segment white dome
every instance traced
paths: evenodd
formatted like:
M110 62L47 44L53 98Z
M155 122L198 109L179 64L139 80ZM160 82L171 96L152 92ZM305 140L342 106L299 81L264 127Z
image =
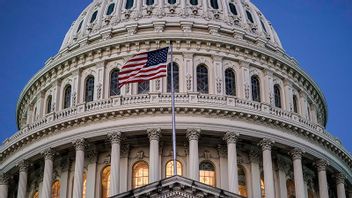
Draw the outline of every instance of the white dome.
M192 23L192 27L204 27L212 25L216 28L254 39L260 39L267 43L271 44L272 46L282 48L280 40L271 24L265 17L259 9L248 0L214 1L194 0L196 1L188 0L181 1L175 0L150 0L152 1L140 0L121 1L115 0L94 0L80 15L73 23L66 35L61 47L60 51L68 47L69 48L82 40L95 36L107 31L119 31L127 28L132 25L136 25L139 27L143 27L154 24L158 21L170 23L174 26L181 26L185 23ZM147 6L147 1L151 4Z

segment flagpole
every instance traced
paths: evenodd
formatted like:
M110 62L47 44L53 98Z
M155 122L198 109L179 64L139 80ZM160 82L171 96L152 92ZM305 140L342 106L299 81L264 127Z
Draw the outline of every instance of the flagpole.
M177 175L177 169L176 150L176 130L175 111L175 95L174 84L174 80L173 55L173 47L172 43L170 43L171 61L171 96L172 102L171 100L172 106L172 137L173 155L173 168L174 175Z

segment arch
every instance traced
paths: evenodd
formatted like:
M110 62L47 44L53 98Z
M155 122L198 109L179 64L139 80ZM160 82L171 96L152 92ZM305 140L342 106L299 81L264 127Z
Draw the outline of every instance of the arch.
M204 161L200 163L199 168L199 181L202 183L215 187L216 185L216 174L215 167L213 163L209 161Z
M296 113L298 113L298 100L297 95L293 95L293 111Z
M190 0L190 4L196 6L194 5L198 5L198 0Z
M209 92L208 75L208 70L206 66L204 65L199 65L197 68L197 90L198 92L207 94Z
M47 114L51 113L52 109L52 95L49 95L46 100L46 112Z
M247 185L246 181L246 177L244 169L242 166L238 166L238 177L239 193L240 195L246 197L248 196Z
M114 69L111 71L110 78L110 96L113 96L120 95L120 90L118 81L119 69Z
M234 15L238 15L238 13L236 7L234 3L229 3L229 7L232 14Z
M251 78L251 82L252 94L252 100L257 102L261 102L260 91L260 81L258 76L257 75L253 75Z
M64 94L63 109L66 109L71 107L71 96L72 88L70 84L69 84L65 86L64 90Z
M254 23L254 20L252 15L250 11L248 10L246 10L247 19L252 23Z
M280 108L282 108L281 95L281 90L280 85L276 84L274 86L274 97L275 107Z
M108 7L106 13L107 16L109 16L114 12L115 8L115 3L111 3Z
M98 11L95 11L92 15L90 21L90 23L92 23L96 20L98 13Z
M134 4L134 0L127 0L126 2L125 9L127 10L132 8Z
M39 191L35 191L33 195L33 198L39 198Z
M225 89L226 95L235 96L236 94L236 79L234 70L230 68L229 68L225 70Z
M173 70L174 86L174 90L175 92L179 92L179 67L177 63L173 62ZM167 92L171 92L171 63L169 63L167 67Z
M150 89L150 85L149 81L144 81L142 82L138 82L137 93L140 94L146 94L148 93Z
M60 198L60 182L59 180L55 180L52 185L52 196L50 197L55 198Z
M110 195L110 181L111 177L110 174L111 170L111 166L107 166L102 170L101 175L101 182L102 194L102 198L108 198Z
M146 0L146 5L149 6L154 5L154 0Z
M176 0L168 0L168 3L172 5L176 3Z
M90 75L86 78L85 83L85 102L90 102L94 100L94 76Z
M261 21L260 19L261 25L265 33L268 33L265 25L262 19Z
M165 176L167 177L165 178L169 177L174 176L174 164L173 160L171 160L167 162L165 168L166 172ZM177 172L177 176L178 175L182 176L183 172L183 167L180 161L176 161Z
M147 162L143 161L138 161L133 165L132 176L132 187L133 189L136 188L146 185L149 183L149 166Z
M213 9L219 9L219 7L218 0L210 0L210 4Z

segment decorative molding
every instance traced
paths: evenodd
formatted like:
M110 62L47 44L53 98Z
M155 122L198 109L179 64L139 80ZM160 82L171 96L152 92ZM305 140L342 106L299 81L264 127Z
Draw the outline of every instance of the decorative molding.
M154 140L159 141L159 140L161 136L161 129L159 128L155 128L151 129L147 129L147 133L150 141Z
M302 149L298 148L294 148L293 150L288 153L291 155L291 156L293 160L301 160L302 158L302 154L303 156L304 152Z
M200 136L201 130L202 129L187 129L186 132L186 136L189 141L194 140L198 141Z
M55 152L52 148L49 148L47 149L42 152L42 156L43 155L45 160L51 160L51 162L54 158Z
M112 143L110 144L120 144L122 139L122 136L121 132L111 132L113 133L109 133L107 136L108 140Z
M8 175L4 173L0 173L0 185L8 185L9 181L9 179Z
M18 164L19 170L19 172L27 172L28 168L30 164L27 162L29 161L23 160Z
M226 144L236 144L238 140L240 134L235 132L228 131L228 133L227 131L223 139L228 143Z
M344 185L345 184L346 176L342 173L338 173L335 175L336 181L336 183L337 185L342 184Z
M265 150L271 151L272 146L275 142L273 140L266 138L263 139L258 143L258 147L259 145L262 149L262 151L267 151Z
M326 171L326 167L328 166L328 162L325 160L321 159L317 161L316 164L315 164L318 170L318 172L322 171Z
M86 146L86 142L84 138L80 138L82 139L78 139L71 143L74 145L76 151L84 151Z

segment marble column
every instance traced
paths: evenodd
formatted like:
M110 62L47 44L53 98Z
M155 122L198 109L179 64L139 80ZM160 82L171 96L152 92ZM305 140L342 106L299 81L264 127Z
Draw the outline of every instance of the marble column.
M218 145L218 152L220 159L219 157L220 169L220 185L221 189L227 190L227 191L229 190L228 185L228 167L227 154L227 150L225 146L226 145Z
M6 174L2 173L0 173L0 198L7 198L8 196L8 176Z
M28 163L24 160L25 161L21 161L18 166L19 166L19 181L18 185L17 198L25 198L26 196L27 188L28 168Z
M273 198L275 197L274 184L273 169L271 152L272 144L274 143L272 140L264 138L259 144L260 145L262 149L263 161L264 179L265 193L265 197L269 198Z
M96 193L96 183L97 177L96 179L97 171L97 159L98 155L95 144L91 146L89 146L89 148L86 152L87 159L88 165L86 185L86 197L89 198L94 198Z
M345 182L345 178L344 174L340 173L338 173L337 175L336 173L336 177L337 193L337 197L340 198L346 198Z
M252 198L258 198L262 197L261 194L261 189L260 182L261 184L260 172L260 168L259 151L260 150L255 147L252 147L249 152L249 156L251 172L251 184Z
M73 198L81 198L83 193L83 182L84 162L84 155L85 145L85 141L82 137L82 139L79 139L74 142L73 143L75 147L76 152L75 163L74 175L73 194Z
M41 196L39 197L44 198L50 198L52 195L52 188L53 170L53 165L54 151L50 148L46 150L43 153L45 161L44 168L43 183L42 185Z
M236 145L239 135L238 133L232 132L227 132L224 137L224 139L227 143L228 163L228 174L229 178L228 179L229 187L229 191L234 193L237 194L239 193L238 178L238 173L237 154L237 150Z
M296 198L304 198L305 196L304 180L303 176L302 159L302 155L303 153L301 149L297 148L295 148L290 152L293 162L294 176L295 188L295 192Z
M159 180L160 179L159 156L159 140L161 136L161 129L159 128L157 129L147 129L148 136L150 141L149 158L150 167L149 170L149 183L151 183Z
M287 198L287 190L286 179L286 175L289 169L288 164L284 157L280 155L278 155L277 158L278 177L279 183L279 197L282 198Z
M120 191L119 192L120 183L119 185L120 175L120 149L121 137L121 133L119 132L115 132L110 134L109 133L108 137L111 142L111 166L110 185L110 195L108 196L113 196L118 194Z
M319 189L319 197L322 198L328 198L329 196L328 190L328 186L326 172L327 161L323 160L318 160L316 163L316 164L318 171Z
M129 159L130 145L126 144L122 144L121 146L121 150L120 169L121 170L120 173L120 192L126 192L128 189L128 169Z
M189 141L189 178L195 180L195 181L199 181L199 159L198 142L200 135L201 130L199 129L187 129L186 136Z

